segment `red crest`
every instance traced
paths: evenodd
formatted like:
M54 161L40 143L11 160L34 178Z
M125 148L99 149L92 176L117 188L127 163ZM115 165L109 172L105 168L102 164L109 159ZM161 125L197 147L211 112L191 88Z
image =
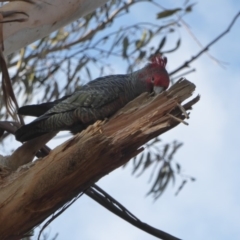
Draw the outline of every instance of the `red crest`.
M150 65L154 67L160 67L165 68L167 63L167 59L166 57L162 57L160 54L156 54L158 55L153 55L155 56L151 57L150 61Z

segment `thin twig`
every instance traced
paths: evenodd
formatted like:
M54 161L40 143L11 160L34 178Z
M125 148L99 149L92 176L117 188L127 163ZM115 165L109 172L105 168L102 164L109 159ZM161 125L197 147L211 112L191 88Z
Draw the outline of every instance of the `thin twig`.
M186 125L190 125L188 123L181 119L176 117L171 114L167 113L169 114L166 115L173 119L177 121Z
M240 12L238 12L231 22L227 29L223 32L217 37L213 40L199 52L189 60L184 63L176 69L169 74L171 76L182 69L188 67L190 63L197 59L197 58L209 49L210 47L211 46L219 40L225 35L229 32L239 16L240 16Z
M202 48L204 47L202 44L194 34L187 23L182 19L180 19L180 21L186 29L189 34L201 49ZM212 56L209 52L205 53L214 61L219 65L222 67L224 66L224 62L221 61Z
M183 77L187 77L185 76L191 73L196 71L195 67L194 69L192 69L188 71L184 72L180 74L175 77L172 77L171 80L173 83L175 79L176 80L177 78L177 80Z
M167 233L153 227L141 221L130 212L122 205L113 198L99 187L95 184L94 184L84 193L88 196L110 211L126 221L138 228L160 239L167 240L181 240Z
M44 224L39 233L38 236L37 240L40 240L40 237L42 233L47 226L49 226L49 224L59 216L69 207L77 200L82 196L84 192L81 192L78 196L73 199L61 208L61 210L58 210L60 211L54 213L48 221Z
M178 106L180 110L181 110L184 115L186 119L189 119L189 117L186 111L182 105L178 103L177 104Z

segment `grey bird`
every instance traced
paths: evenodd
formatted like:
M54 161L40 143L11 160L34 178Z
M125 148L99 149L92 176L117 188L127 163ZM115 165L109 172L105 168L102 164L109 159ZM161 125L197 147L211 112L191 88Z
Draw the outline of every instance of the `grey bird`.
M165 68L168 60L159 55L155 55L144 68L129 74L121 75L112 75L98 78L81 87L80 90L62 98L54 101L37 105L30 105L19 108L18 113L22 115L36 116L37 118L32 122L19 128L15 134L17 140L23 142L27 141L52 131L57 131L68 130L74 133L80 132L88 126L98 120L102 120L111 116L129 102L144 92L150 92L160 93L168 88L170 81L169 76Z

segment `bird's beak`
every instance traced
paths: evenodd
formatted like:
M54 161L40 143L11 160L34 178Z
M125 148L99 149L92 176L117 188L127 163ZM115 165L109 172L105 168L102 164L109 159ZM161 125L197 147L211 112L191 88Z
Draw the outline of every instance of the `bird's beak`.
M164 87L156 86L154 86L153 90L155 94L158 94L162 92L163 90L164 92Z

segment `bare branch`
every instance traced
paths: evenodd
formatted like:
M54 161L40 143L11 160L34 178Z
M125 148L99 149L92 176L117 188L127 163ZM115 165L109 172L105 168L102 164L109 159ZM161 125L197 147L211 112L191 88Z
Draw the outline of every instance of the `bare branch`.
M94 184L84 193L87 195L104 207L121 218L138 228L160 239L167 240L180 240L180 239L169 234L165 232L155 228L143 222L126 209L125 207L113 198L99 187L95 184Z
M202 50L204 46L202 44L194 34L187 23L182 19L180 21L186 29L187 30L189 34L197 44L198 45L199 45ZM223 66L223 62L222 62L214 57L208 52L205 53L210 57L208 58L210 58L214 61L221 66Z
M187 67L189 67L189 64L195 60L201 55L205 52L209 50L209 48L219 40L230 31L232 27L240 15L240 12L238 12L231 22L230 24L224 32L223 32L217 37L208 44L198 53L189 60L184 63L176 69L172 71L169 75L171 76L178 72L179 71Z

